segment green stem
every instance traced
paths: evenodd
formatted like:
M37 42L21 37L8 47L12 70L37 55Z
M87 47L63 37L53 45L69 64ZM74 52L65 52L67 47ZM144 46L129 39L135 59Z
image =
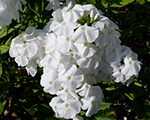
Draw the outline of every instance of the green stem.
M31 8L30 4L28 2L29 9L33 12L39 17L40 17L40 13L39 15L38 12Z

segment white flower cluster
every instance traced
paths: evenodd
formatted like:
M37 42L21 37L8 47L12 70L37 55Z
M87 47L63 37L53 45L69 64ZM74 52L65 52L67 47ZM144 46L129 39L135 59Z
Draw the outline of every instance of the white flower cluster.
M19 22L19 14L18 10L22 10L21 2L19 1L21 1L25 4L26 3L25 0L4 0L0 0L0 29L4 28L5 27L9 24L11 23L12 19L17 19Z
M130 50L127 46L121 46L119 38L120 36L119 32L115 30L118 29L118 26L114 24L111 20L106 17L92 5L84 5L82 6L78 4L74 5L70 2L67 6L55 10L52 15L53 17L49 22L44 28L43 30L37 30L32 27L28 27L25 32L13 39L9 52L10 56L15 58L16 63L20 66L26 66L26 71L34 77L37 72L37 66L43 67L43 74L41 77L40 85L44 87L44 91L53 95L58 95L51 100L50 105L56 113L56 117L62 117L68 119L80 120L83 118L78 115L82 109L87 111L85 116L90 116L97 113L100 107L100 103L104 97L102 91L100 87L96 85L100 80L110 82L110 80L114 80L116 82L121 82L128 85L134 80L134 77L137 77L140 69L140 63L137 58L137 55Z

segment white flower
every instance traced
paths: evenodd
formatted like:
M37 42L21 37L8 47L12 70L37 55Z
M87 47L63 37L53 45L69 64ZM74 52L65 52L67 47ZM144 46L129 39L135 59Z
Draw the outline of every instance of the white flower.
M81 18L81 16L80 11L77 10L73 8L74 9L71 9L66 13L65 20L71 23L73 23L77 21L77 20Z
M84 73L85 74L87 74L93 72L93 70L97 70L95 69L99 66L99 62L101 62L101 55L103 55L99 53L101 53L101 51L94 54L94 55L88 58L88 57L84 58L80 58L78 61L77 59L77 63L80 67Z
M121 48L120 42L118 41L110 41L110 42L107 47L106 50L106 60L111 63L113 62L120 61L122 57Z
M30 73L33 78L36 74L37 72L37 64L35 60L31 60L31 62L30 60L26 67L27 72L29 75Z
M61 36L62 35L66 38L72 36L72 35L74 32L75 24L73 23L71 23L67 21L61 21L63 22L59 23L52 27L52 31L57 35Z
M132 50L128 47L124 45L121 46L121 52L122 50L123 57L128 57L132 55Z
M91 97L87 99L83 98L81 100L83 105L82 106L83 111L84 110L88 109L86 113L86 116L90 117L92 115L97 113L99 109L100 105L100 103L102 100L102 98L94 96Z
M22 8L20 0L4 0L0 0L0 29L7 26L7 25L11 23L12 19L16 19L15 20L17 19L19 23L19 10L22 10ZM25 2L25 0L21 0L24 4Z
M32 26L29 26L25 31L24 33L23 31L23 39L26 41L31 41L44 40L45 39L45 35L46 35L45 31L41 29L36 29Z
M59 77L58 80L58 81L62 81L61 82L62 87L71 89L75 89L79 87L80 87L81 83L84 79L84 75L83 75L81 70L76 67L76 65L72 65L70 69L67 71L66 72L64 75Z
M72 37L73 41L77 42L79 44L84 44L86 42L91 43L95 41L99 34L99 30L97 28L91 27L90 27L85 24L85 25L79 27L75 32Z
M32 42L27 42L23 40L22 35L20 35L18 36L12 40L12 43L10 48L9 53L11 57L15 57L15 60L17 64L18 62L18 66L26 66L28 63L29 59L31 59L37 52L38 48L36 43Z
M56 113L56 117L64 117L58 113L57 103L58 104L59 103L63 103L63 101L59 98L61 97L53 97L50 103L49 104L52 108L55 113Z
M111 79L112 79L116 82L120 82L124 83L126 80L130 78L131 77L122 73L122 69L124 68L124 65L120 66L112 65L113 69L113 74L111 75Z
M114 23L108 18L106 17L102 17L104 18L100 19L100 21L105 23L107 28L111 30L116 29L118 29L118 26Z
M105 24L103 22L99 21L94 23L93 22L92 26L99 29L99 35L97 39L95 41L96 46L97 46L101 49L105 46L109 44L110 40L110 37L108 29L104 27L106 26L104 26Z
M125 57L124 60L125 66L122 70L122 73L126 75L130 76L134 75L137 76L141 68L140 63L139 61L134 59L131 57Z
M97 8L90 4L86 4L88 5L83 5L82 8L84 11L83 15L85 13L86 15L89 11L90 13L90 15L91 19L95 19L100 18L102 14L99 12Z
M83 120L83 118L81 116L77 115L72 119L75 120Z
M73 4L76 4L75 0L66 0L66 4L71 4L69 3Z
M98 67L94 72L94 73L98 82L100 80L105 81L106 80L110 73L110 71L108 71L109 64L102 62L101 62Z
M49 70L49 71L41 76L41 81L40 82L41 86L45 87L44 88L44 91L49 93L52 94L56 94L57 92L57 91L61 90L62 87L61 87L59 82L57 80L57 71L50 69Z
M76 115L77 114L81 111L81 107L80 109L81 105L80 101L79 101L75 99L69 99L67 100L62 103L58 103L57 105L58 113L64 117L66 119L74 118Z
M44 42L45 53L48 53L46 54L51 53L52 53L54 49L55 51L56 47L56 37L54 33L48 33L50 34L46 34L45 39L43 42Z
M72 98L77 99L79 99L79 95L78 97L77 93L75 93L75 91L71 89L63 88L63 90L57 92L57 94L61 99L65 101Z
M60 6L62 3L58 0L46 0L50 2L49 3L46 7L45 9L48 10L52 10L50 9L57 10L55 9L60 8Z
M94 55L95 52L96 54L97 49L98 48L94 45L90 43L86 42L82 44L74 43L74 45L75 45L77 49L77 53L80 57L84 58L88 58Z
M63 36L58 36L56 41L57 47L58 50L65 53L71 51L69 50L75 51L77 49L74 44L71 38L71 37L64 38L66 37Z
M84 83L86 83L91 85L96 84L100 81L99 80L97 81L94 74L90 75L85 75L84 79Z
M51 68L55 70L57 70L61 64L65 64L63 63L64 61L62 61L61 53L59 51L55 50L51 53L51 59L49 63L50 68ZM65 62L66 62L67 61L65 61Z
M81 96L85 98L91 98L89 97L94 96L101 97L101 95L103 99L103 93L100 87L98 86L93 86L89 84L86 83L79 89L75 91Z

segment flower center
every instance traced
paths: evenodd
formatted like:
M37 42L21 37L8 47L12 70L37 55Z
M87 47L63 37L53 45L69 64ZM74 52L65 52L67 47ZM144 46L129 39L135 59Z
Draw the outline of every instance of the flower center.
M59 63L62 64L62 60L60 60Z
M89 89L89 85L86 85L86 88Z
M121 73L121 69L119 69L120 74Z
M22 46L25 48L27 48L27 45L25 44Z
M37 33L36 35L35 33L34 37L38 37Z
M44 47L48 46L46 45L48 44L44 43Z
M14 50L15 50L15 47L11 48Z
M71 12L69 13L73 12L73 9L72 9L68 11Z
M68 41L69 43L70 39L69 37L65 39L67 40L65 41Z
M95 102L94 100L90 103L92 103L93 106Z
M85 27L81 27L82 30L85 31Z
M104 31L100 31L100 34L104 35Z
M100 74L102 72L101 69L98 73Z
M132 61L129 61L129 64L132 65Z
M66 24L66 22L63 22L62 25L65 26Z
M69 81L72 79L71 76L68 76L67 79Z
M62 20L64 19L60 19L60 22L64 21Z
M51 81L48 83L51 85L53 85L53 82Z
M58 107L54 106L54 109L57 110L57 108Z
M70 55L73 59L74 55L72 52Z
M69 93L69 90L67 89L64 90L66 91L64 92Z
M66 108L70 106L69 105L67 102L65 105Z
M84 46L86 46L87 48L88 44L87 41L86 43L85 41Z
M114 52L115 52L115 49L111 50Z

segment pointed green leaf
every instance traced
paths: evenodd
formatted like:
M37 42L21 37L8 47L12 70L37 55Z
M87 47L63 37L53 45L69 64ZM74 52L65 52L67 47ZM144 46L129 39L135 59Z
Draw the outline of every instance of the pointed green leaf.
M0 115L1 115L3 111L6 104L6 100L2 102L0 100Z
M123 7L135 1L136 0L123 0L118 4L115 3L110 6L111 7Z
M109 106L113 103L105 102L101 102L100 110L105 110L103 109L109 108Z
M9 50L9 46L5 45L1 45L0 48L0 52L1 54L5 53Z
M135 18L136 16L135 12L131 12L127 14L125 18L125 20L126 22L131 19Z
M139 4L143 5L147 2L144 0L138 0L138 2Z

